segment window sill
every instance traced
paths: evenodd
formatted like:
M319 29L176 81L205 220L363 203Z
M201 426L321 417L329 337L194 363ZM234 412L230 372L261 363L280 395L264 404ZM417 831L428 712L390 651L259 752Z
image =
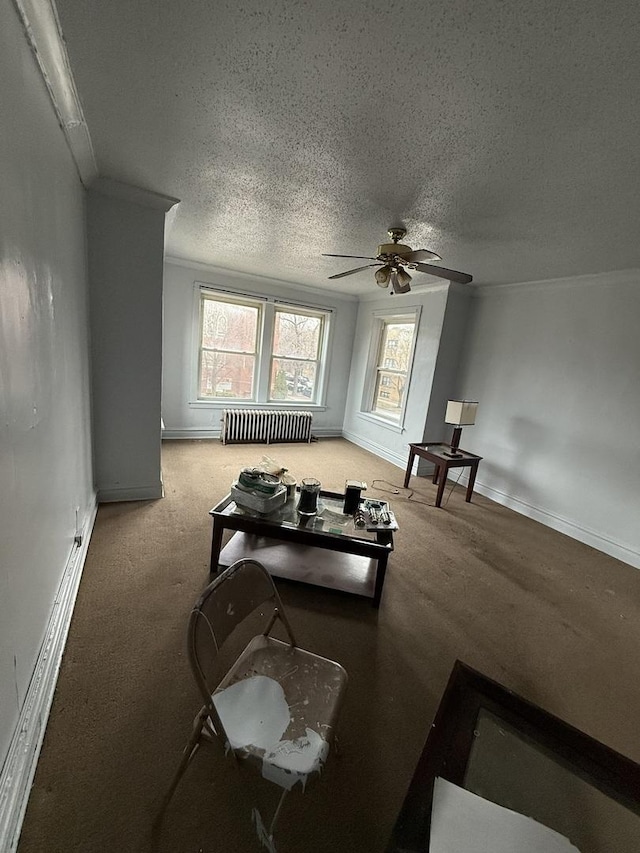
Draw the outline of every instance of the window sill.
M326 411L327 406L313 403L273 402L241 401L230 400L210 401L196 400L194 401L188 401L188 407L198 409L224 409L228 408L247 409L281 410L284 409L292 411Z
M403 423L397 423L367 412L358 412L358 417L375 424L376 426L383 427L397 433L403 433L405 430Z

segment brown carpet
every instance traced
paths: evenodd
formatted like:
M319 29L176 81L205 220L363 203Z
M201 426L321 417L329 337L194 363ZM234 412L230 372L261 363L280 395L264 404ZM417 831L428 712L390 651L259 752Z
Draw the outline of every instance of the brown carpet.
M383 852L452 665L457 657L635 760L640 762L640 678L640 573L633 568L477 495L467 505L462 488L454 489L443 509L433 507L436 488L428 479L412 479L414 501L403 488L396 497L373 487L375 478L402 485L402 471L340 438L314 444L221 446L217 441L164 442L163 467L166 497L160 501L100 506L18 853L125 851L150 851L150 829L158 804L177 765L199 702L185 653L185 631L190 607L207 581L211 526L208 510L224 495L243 464L255 464L265 452L284 462L296 477L316 476L326 488L342 491L346 478L368 481L368 496L389 497L400 525L379 612L367 600L300 584L277 582L300 644L343 663L351 679L339 726L340 754L331 756L323 777L303 794L294 792L285 804L277 833L279 853ZM242 853L261 850L249 817L256 796L268 814L272 790L262 779L253 787L240 779L232 761L203 748L186 773L165 818L159 849L163 853Z

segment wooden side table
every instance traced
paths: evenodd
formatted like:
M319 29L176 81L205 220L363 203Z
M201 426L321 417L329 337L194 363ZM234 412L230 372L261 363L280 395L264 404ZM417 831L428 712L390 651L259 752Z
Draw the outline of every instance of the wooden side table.
M408 487L415 457L418 456L432 462L435 466L432 483L438 484L435 506L440 508L449 469L457 467L466 467L470 468L465 500L470 503L479 463L482 457L457 448L457 456L447 455L453 452L450 445L439 442L425 442L409 444L409 455L404 482L404 488Z

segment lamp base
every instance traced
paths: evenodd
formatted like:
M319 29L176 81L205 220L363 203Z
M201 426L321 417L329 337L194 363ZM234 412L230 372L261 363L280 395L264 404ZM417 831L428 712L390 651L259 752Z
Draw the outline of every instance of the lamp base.
M463 453L452 450L451 452L447 451L443 451L443 455L448 457L451 458L461 458L463 457Z

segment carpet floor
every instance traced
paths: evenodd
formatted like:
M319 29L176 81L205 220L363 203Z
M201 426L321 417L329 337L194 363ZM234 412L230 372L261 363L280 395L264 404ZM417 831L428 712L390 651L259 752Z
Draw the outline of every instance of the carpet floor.
M242 466L256 464L266 452L282 462L296 478L317 477L325 488L342 492L346 478L368 482L367 496L389 499L400 525L379 611L365 598L278 580L283 602L302 646L343 663L351 679L338 727L340 753L331 755L323 776L304 793L294 791L283 808L277 833L278 853L383 853L453 664L457 658L640 763L640 653L640 573L629 566L476 494L468 505L462 488L448 486L441 510L434 507L436 487L426 478L412 478L410 491L402 488L403 471L343 439L326 439L312 444L222 446L218 441L172 441L163 444L163 500L100 505L19 846L19 853L151 852L151 822L179 760L200 703L186 657L185 636L189 610L207 581L212 524L207 511L226 494ZM250 812L256 801L265 815L275 803L273 789L264 780L248 781L218 751L202 749L188 769L167 812L156 846L158 853L256 853L260 850Z

